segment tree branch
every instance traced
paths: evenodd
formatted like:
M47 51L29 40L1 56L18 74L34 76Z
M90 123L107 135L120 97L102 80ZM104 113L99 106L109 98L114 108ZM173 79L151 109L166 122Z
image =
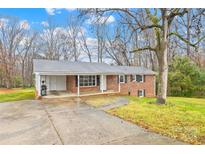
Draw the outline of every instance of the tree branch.
M170 25L173 20L176 16L181 16L181 18L184 14L188 13L188 9L182 9L184 10L180 12L180 9L176 9L178 8L174 9L169 15L168 17L169 23L168 21L169 25Z
M153 25L155 24L151 25L139 27L141 30L142 31L147 30L145 29L157 28L162 29L162 26L160 25Z
M148 46L147 47L135 49L129 52L131 52L131 53L140 51L144 51L148 50L156 52L156 49Z
M195 46L202 41L204 38L205 40L205 35L203 36L199 39L198 40L197 42L193 43L192 43L186 39L182 37L182 36L175 32L172 32L168 35L171 36L173 35L179 38L180 40L188 44L193 47L197 47Z

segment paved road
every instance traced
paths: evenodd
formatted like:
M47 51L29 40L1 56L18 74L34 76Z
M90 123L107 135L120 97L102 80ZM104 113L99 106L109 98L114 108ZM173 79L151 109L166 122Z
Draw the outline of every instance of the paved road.
M133 124L120 119L116 117L110 115L99 109L94 108L83 103L78 99L65 98L63 99L57 99L47 100L43 102L37 101L25 101L6 103L0 103L0 144L182 144L182 143L172 139L148 131Z

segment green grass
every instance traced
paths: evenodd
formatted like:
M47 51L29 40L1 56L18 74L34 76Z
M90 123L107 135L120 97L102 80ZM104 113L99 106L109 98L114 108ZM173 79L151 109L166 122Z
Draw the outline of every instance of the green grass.
M156 99L154 98L140 98L129 96L131 97L126 97L131 101L128 105L113 109L109 110L108 112L121 118L132 122L152 131L174 138L178 139L185 142L193 144L205 144L205 99L190 98L176 97L172 97L168 98L168 103L165 105L158 105L154 103Z
M0 103L5 102L11 101L26 100L34 99L35 97L35 93L33 88L27 88L23 89L20 89L16 90L13 92L4 94L0 94Z

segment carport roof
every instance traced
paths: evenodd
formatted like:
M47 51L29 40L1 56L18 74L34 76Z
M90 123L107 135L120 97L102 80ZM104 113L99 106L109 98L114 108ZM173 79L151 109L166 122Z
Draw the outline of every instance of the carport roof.
M66 75L73 74L136 74L153 75L156 73L144 67L128 66L115 66L109 65L105 63L96 63L82 62L78 62L62 61L50 60L34 59L33 62L34 69L34 73L48 74L55 75L68 74Z

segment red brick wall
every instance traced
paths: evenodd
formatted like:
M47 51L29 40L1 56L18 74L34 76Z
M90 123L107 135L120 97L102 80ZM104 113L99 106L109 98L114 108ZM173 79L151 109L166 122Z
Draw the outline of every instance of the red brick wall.
M127 76L127 83L122 83L120 84L121 88L121 93L124 94L128 94L129 90L130 91L130 95L137 96L139 88L140 89L144 89L145 91L145 97L155 97L155 76L153 75L148 75L144 76L144 81L146 82L141 82L131 81L130 78L132 76L128 75Z
M118 88L118 75L107 75L107 90L110 90L119 91Z
M75 80L76 77L73 75L71 76L67 76L67 88L68 92L75 93L77 93L76 81ZM99 91L99 86L94 86L90 87L80 87L80 92L93 91Z
M139 83L141 82L131 81L130 79L130 75L127 75L127 83L120 83L121 90L121 94L128 94L129 90L130 91L130 95L137 96L137 93L139 89L144 89L145 91L145 96L148 97L155 97L155 76L153 75L146 75L144 81L146 82ZM118 92L118 86L119 88L118 79L118 75L107 75L107 90L113 90ZM75 93L77 93L77 89L75 81L75 76L67 76L67 88L68 92ZM99 91L101 87L97 86L93 86L95 87L80 87L80 92L93 91Z
M155 95L155 76L153 75L146 75L144 81L146 82L141 82L131 81L130 78L132 76L128 75L127 76L127 83L120 83L120 93L123 94L128 94L129 90L130 91L130 95L137 96L137 93L139 89L144 89L145 91L145 96L148 97L154 97ZM108 75L107 78L107 89L110 90L118 91L119 84L118 83L118 75Z

